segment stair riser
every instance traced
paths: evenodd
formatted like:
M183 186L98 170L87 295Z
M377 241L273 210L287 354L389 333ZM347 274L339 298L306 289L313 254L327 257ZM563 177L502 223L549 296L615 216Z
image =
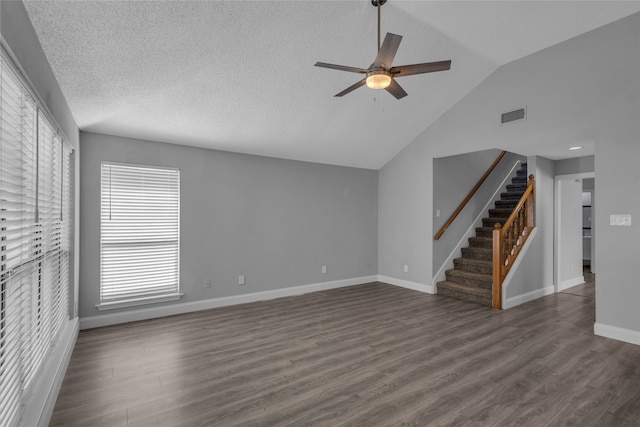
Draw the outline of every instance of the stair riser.
M483 227L487 228L489 227L494 228L496 223L500 223L502 226L506 222L508 218L484 218L482 219Z
M492 252L478 251L479 248L474 248L470 247L468 248L462 248L462 257L464 258L480 260L487 261L492 261Z
M527 176L523 175L524 176L517 176L512 178L512 184L522 184L522 183L526 184L528 181L528 180Z
M492 243L493 243L491 239L475 237L472 237L468 239L471 247L485 248L492 249Z
M493 232L494 228L490 227L479 227L475 229L476 231L476 237L491 238L493 237Z
M523 193L519 192L520 193L513 193L507 192L505 193L501 193L501 198L503 201L506 200L513 201L511 200L519 201L522 196Z
M465 262L463 260L456 259L454 262L454 268L459 270L490 275L492 274L492 268L491 264L486 265L482 264L471 263Z
M491 299L480 297L481 296L467 294L451 290L444 288L442 289L438 288L438 294L469 302L477 303L482 305L492 307Z
M496 209L489 209L489 217L492 218L508 218L511 214L513 210L511 209L502 209L498 208Z
M452 270L446 270L445 275L447 280L450 281L466 285L480 287L478 288L491 289L492 287L492 278L488 277L484 279L479 279L465 276L463 272L461 275L460 271Z
M509 209L512 211L516 206L519 200L510 200L506 201L500 200L501 201L496 201L495 204L496 209Z
M526 183L522 184L518 183L514 183L512 184L508 184L506 187L508 192L515 191L523 192L526 190L527 186L527 184Z

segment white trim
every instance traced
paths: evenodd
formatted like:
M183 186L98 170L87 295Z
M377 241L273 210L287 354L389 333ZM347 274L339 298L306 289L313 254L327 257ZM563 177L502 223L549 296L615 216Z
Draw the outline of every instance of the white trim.
M80 319L80 329L87 329L154 318L186 313L203 310L272 299L343 287L368 283L377 281L378 277L374 275L339 280L291 287L259 292L181 303L108 314L85 317Z
M444 270L453 268L453 257L461 253L461 249L469 237L471 237L476 227L480 226L482 218L486 215L491 204L498 200L498 194L503 191L509 178L512 178L515 169L521 162L521 160L517 160L507 174L483 208L481 210L457 244L439 269L433 278L433 288L436 289L437 282L445 280Z
M515 296L504 300L503 309L508 309L542 297L556 293L553 285L552 285L520 295Z
M41 370L41 374L36 381L38 381L30 389L32 391L26 402L23 416L20 422L20 426L32 426L45 427L49 425L50 420L76 341L79 329L79 319L77 318L69 321L60 331L60 338L50 354L47 358Z
M378 275L377 277L377 281L401 287L408 289L425 293L434 294L436 293L436 288L432 285L418 283L405 280L401 279L393 278L388 276Z
M558 292L562 291L585 282L584 276L580 276L578 277L574 277L576 278L566 280L560 283L558 287Z
M180 293L168 295L155 296L140 298L129 300L109 302L104 302L96 305L95 307L100 311L110 310L124 308L138 306L142 305L159 303L178 300L182 298L184 294Z
M600 336L617 340L637 345L640 345L640 331L633 330L604 324L596 322L594 325L594 334Z

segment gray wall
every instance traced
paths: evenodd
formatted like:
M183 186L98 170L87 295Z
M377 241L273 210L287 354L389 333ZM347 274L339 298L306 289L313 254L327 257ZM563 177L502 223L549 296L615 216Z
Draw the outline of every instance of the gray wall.
M583 173L594 172L595 168L595 159L593 155L589 155L591 156L586 156L559 160L555 162L555 175L565 175Z
M595 141L595 169L598 200L596 237L598 266L597 320L640 332L639 288L635 270L639 255L638 221L631 227L608 227L609 213L639 213L640 184L637 164L639 147L638 126L640 114L638 105L640 13L628 17L501 67L419 136L384 167L379 174L379 274L429 284L433 273L433 187L428 183L433 174L433 158L497 148L520 153L535 152L536 147L561 143L563 135L587 135ZM540 286L544 286L553 274L553 240L544 239L545 256L534 270L540 273ZM497 123L500 113L521 105L527 105L527 121L502 126ZM544 159L545 184L537 186L537 196L543 191L553 191L554 162ZM399 268L409 262L419 264L405 275Z
M628 31L625 35L628 39L635 40L636 49L628 54L625 73L635 76L635 84L628 87L624 93L619 93L617 99L603 109L599 130L603 144L596 144L595 181L595 192L597 199L597 206L595 210L595 258L597 262L596 301L596 323L629 331L633 334L636 343L640 344L640 283L638 277L638 265L640 265L640 168L638 164L640 157L640 56L640 22L636 22L635 31ZM610 214L632 214L632 227L610 226Z
M500 154L501 150L493 149L484 151L433 159L433 229L435 235L455 211L474 186ZM508 152L484 183L439 240L434 240L433 249L433 270L438 271L452 251L471 225L473 221L480 213L484 213L484 217L488 216L488 212L483 209L494 193L517 161L526 161L526 157ZM437 217L437 210L440 210L440 217ZM512 182L507 179L507 185ZM502 191L507 191L503 186ZM493 208L492 203L488 208Z
M300 162L225 152L81 132L81 228L80 317L98 315L95 305L99 303L99 223L100 161L112 161L178 167L181 172L181 254L180 279L182 291L185 295L179 302L188 302L329 281L375 275L377 270L377 171ZM214 284L209 290L204 287L206 278L211 278ZM246 285L238 285L238 275L245 275ZM327 266L327 274L321 274L321 266Z

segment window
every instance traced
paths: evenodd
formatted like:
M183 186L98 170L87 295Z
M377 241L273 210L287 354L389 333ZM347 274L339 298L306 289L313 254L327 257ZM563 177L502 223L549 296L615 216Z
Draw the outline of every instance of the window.
M179 290L179 237L180 175L177 169L111 163L101 164L101 269L99 310L178 299L180 295Z
M3 53L0 60L0 426L14 426L20 421L22 405L57 338L69 315L68 293L70 286L69 268L73 219L73 150L67 146Z

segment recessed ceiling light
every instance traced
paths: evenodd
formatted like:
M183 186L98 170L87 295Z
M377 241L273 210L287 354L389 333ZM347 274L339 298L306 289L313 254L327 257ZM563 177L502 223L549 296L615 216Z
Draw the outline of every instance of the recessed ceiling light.
M582 146L573 146L568 148L570 149L568 150L579 150L583 148Z

